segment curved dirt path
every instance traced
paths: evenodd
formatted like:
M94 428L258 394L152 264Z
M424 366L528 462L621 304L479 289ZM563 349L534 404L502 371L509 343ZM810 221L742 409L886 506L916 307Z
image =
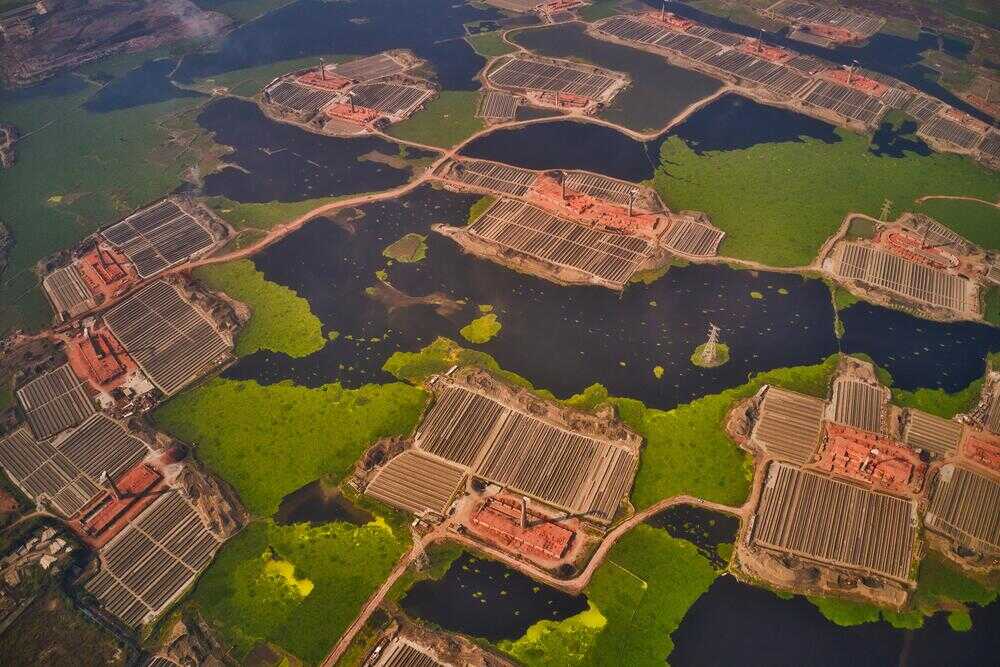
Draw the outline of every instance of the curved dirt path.
M750 500L742 507L737 508L685 495L679 495L664 499L630 517L607 533L585 568L572 579L565 580L554 577L548 573L534 568L526 571L525 564L500 551L485 546L453 531L448 530L449 523L442 524L423 537L420 543L425 549L434 542L450 540L483 553L511 568L526 574L535 580L574 595L580 593L589 583L594 573L603 564L609 551L625 533L654 515L672 506L686 504L737 516L742 518L749 507ZM384 582L369 598L357 617L341 636L322 663L322 667L331 667L337 663L371 615L382 603L388 592L416 558L417 550L412 548L397 563Z
M989 206L1000 209L1000 203L987 201L982 199L969 196L934 195L926 195L920 197L915 200L918 203L923 203L929 200L960 200L977 202Z

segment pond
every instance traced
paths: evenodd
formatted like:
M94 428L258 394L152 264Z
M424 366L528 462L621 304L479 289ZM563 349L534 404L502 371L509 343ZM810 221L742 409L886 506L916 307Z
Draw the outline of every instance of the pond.
M972 609L973 629L965 633L951 631L944 613L925 620L924 628L914 631L896 630L886 622L868 623L851 627L840 627L827 620L810 602L800 596L785 600L766 590L750 587L727 575L717 579L706 593L693 605L672 637L675 647L668 660L675 667L738 664L747 666L802 665L817 667L904 665L908 667L947 665L951 667L995 664L1000 647L1000 635L995 631L1000 625L1000 604Z
M358 526L365 525L374 519L373 515L357 506L343 496L335 485L327 485L321 480L316 480L289 494L282 499L274 519L277 524L282 525L298 523L309 523L314 526L335 521L342 521Z
M409 616L433 623L447 630L497 642L505 639L514 640L522 636L532 624L542 620L563 620L588 609L586 595L573 596L539 583L495 561L478 559L464 552L451 566L441 579L418 581L400 601L400 605Z

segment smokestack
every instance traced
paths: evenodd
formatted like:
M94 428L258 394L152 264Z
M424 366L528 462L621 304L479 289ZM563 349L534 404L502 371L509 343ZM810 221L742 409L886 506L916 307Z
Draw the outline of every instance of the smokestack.
M527 519L527 509L528 499L526 496L522 496L521 501L520 528L523 530L527 529L528 522Z

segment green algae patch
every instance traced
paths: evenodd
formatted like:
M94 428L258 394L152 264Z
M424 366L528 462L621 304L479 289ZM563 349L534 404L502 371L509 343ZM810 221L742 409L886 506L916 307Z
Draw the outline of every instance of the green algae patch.
M191 597L191 602L232 647L237 662L243 664L247 654L259 642L271 642L309 664L320 663L332 644L352 622L368 598L386 578L396 562L410 544L405 530L387 530L372 523L359 527L339 521L319 526L300 524L280 526L268 520L254 522L224 545L218 556L199 581Z
M442 148L446 148L460 143L485 127L483 121L475 116L478 105L479 92L475 91L461 91L443 90L433 99L425 104L423 108L408 119L389 128L388 134L399 139Z
M607 619L592 601L589 601L587 610L562 621L542 620L529 627L525 634L515 641L503 641L498 644L499 648L513 657L521 663L528 666L535 665L569 666L581 664L592 649L599 634L607 626Z
M496 201L495 197L488 195L484 195L470 206L467 217L467 224L471 224Z
M461 328L460 333L464 338L470 342L478 344L487 342L496 336L500 331L502 326L495 313L489 313L473 320L471 323Z
M656 379L662 379L664 375L665 371L664 367L658 365L653 368L653 374Z
M879 608L868 604L837 598L815 597L806 598L829 620L839 626L848 627L865 623L879 621L881 617Z
M292 357L304 357L321 349L326 342L322 333L322 322L313 314L307 301L290 288L268 281L249 258L223 264L205 266L195 269L194 276L208 285L211 289L221 291L231 297L248 305L251 311L251 318L237 338L236 353L241 357L264 349L284 353Z
M728 362L730 358L730 348L724 343L717 343L715 357L713 361L706 363L703 356L707 343L703 343L696 347L690 358L691 363L697 367L706 368L713 368L721 366Z
M760 300L764 298L764 294L758 291L751 291L750 293L750 297L755 300Z
M837 311L843 311L862 300L849 291L842 287L831 284L832 297L834 306Z
M494 306L490 304L479 304L478 307L479 312L484 314L493 312Z
M235 488L250 511L259 516L272 516L285 495L322 476L335 483L347 473L364 450L379 437L410 434L416 424L426 402L426 394L419 388L401 383L366 385L356 389L345 389L339 384L329 384L316 388L309 388L285 382L264 386L254 381L239 381L216 378L167 402L154 413L156 425L182 440L195 444L198 457Z
M408 233L398 240L386 247L383 251L383 256L405 263L415 263L425 259L427 249L426 236L414 233Z
M662 665L673 649L671 634L675 631L694 602L706 591L718 575L709 562L690 542L672 537L667 531L641 524L624 536L611 550L606 561L598 570L585 592L608 621L585 660L587 664L610 665Z
M512 384L530 389L534 389L531 383L523 377L512 372L503 370L492 356L486 353L462 347L448 338L439 337L432 343L416 352L394 352L383 366L384 370L399 379L415 384L421 384L433 375L444 372L453 366L472 366L486 370ZM541 389L535 392L552 397L551 394Z
M696 152L679 137L671 137L661 146L661 163L654 176L654 186L671 210L704 210L726 235L721 252L727 256L783 267L809 265L822 245L837 230L847 214L855 211L877 217L886 198L896 203L900 210L921 210L914 201L927 193L969 196L996 202L1000 189L995 175L967 158L953 154L935 153L926 157L907 152L902 158L878 157L869 150L869 138L837 128L835 140L829 143L806 136L797 141L758 144L744 149ZM1000 233L994 225L992 235Z
M495 32L489 32L473 35L468 35L464 38L473 48L479 54L487 58L502 56L517 50L517 49L504 41L499 33Z
M1000 208L985 202L953 199L929 199L918 205L914 210L933 217L953 231L979 246L986 249L1000 249Z
M948 614L947 620L950 627L953 631L960 632L966 632L972 629L972 620L970 614L965 611L955 611Z
M966 388L953 393L949 393L941 389L933 389L923 388L911 391L892 388L893 403L901 407L915 408L950 420L957 414L969 411L975 406L979 399L983 380L979 379L973 382Z

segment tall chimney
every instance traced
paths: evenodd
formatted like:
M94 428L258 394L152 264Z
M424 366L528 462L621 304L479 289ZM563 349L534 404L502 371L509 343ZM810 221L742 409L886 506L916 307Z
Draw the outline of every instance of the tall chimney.
M528 499L526 496L522 496L521 501L520 528L523 530L527 529L528 525L527 516L527 509Z
M121 495L114 481L110 477L106 471L102 471L98 484L108 489L111 493L115 501L121 501Z

